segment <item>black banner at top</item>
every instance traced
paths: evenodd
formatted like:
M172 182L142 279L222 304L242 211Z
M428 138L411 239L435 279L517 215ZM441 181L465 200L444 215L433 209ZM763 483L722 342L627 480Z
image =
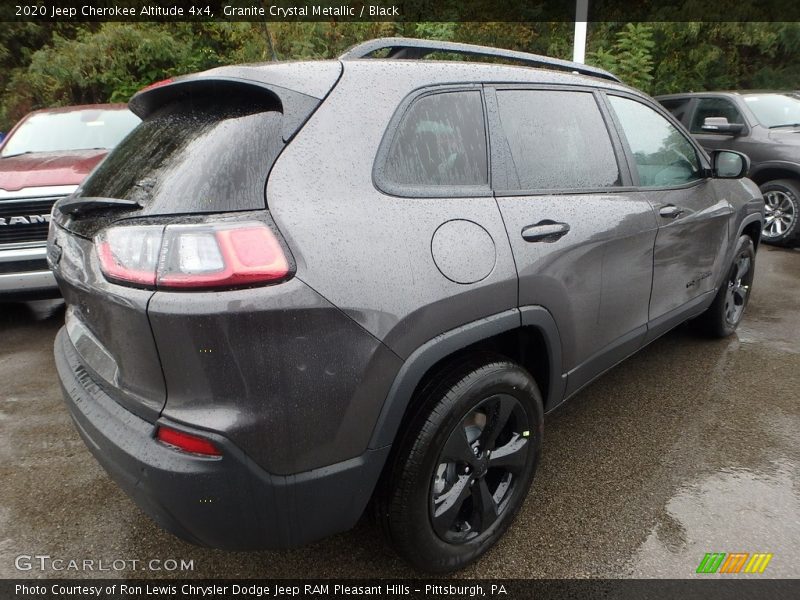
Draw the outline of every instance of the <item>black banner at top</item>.
M577 3L585 0L520 0L510 2L501 0L354 0L325 1L293 0L199 0L195 2L182 0L13 0L0 5L0 21L73 22L135 21L145 22L196 21L200 22L231 21L296 22L300 21L395 22L544 22L575 21ZM800 2L795 0L586 0L588 4L588 21L593 22L642 22L665 21L745 22L800 21Z

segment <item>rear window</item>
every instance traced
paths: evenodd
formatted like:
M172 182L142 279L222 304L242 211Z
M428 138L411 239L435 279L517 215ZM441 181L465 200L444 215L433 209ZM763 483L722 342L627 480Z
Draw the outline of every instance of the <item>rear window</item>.
M136 214L167 214L189 212L215 212L265 208L265 185L268 172L284 145L281 133L282 118L277 101L263 95L255 97L212 97L201 99L191 95L163 107L147 117L107 158L81 187L80 195L86 197L105 197L136 200L145 208Z
M27 117L8 140L2 152L3 158L28 153L61 152L114 148L141 120L127 109L83 109L64 112L40 112Z
M389 183L404 186L467 186L486 185L488 181L487 147L481 95L479 91L458 91L424 96L415 101L405 115L391 143L383 170L383 176Z

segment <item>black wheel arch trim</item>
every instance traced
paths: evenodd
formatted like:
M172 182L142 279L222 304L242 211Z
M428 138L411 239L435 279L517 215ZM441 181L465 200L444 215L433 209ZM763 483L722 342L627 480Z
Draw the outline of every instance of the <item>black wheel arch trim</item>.
M550 376L547 397L545 401L545 411L550 410L564 399L565 380L562 373L561 344L558 328L550 312L540 306L528 306L517 309L510 309L473 322L443 333L426 342L411 354L402 365L388 393L373 431L369 445L371 449L381 448L392 444L413 394L425 374L437 363L458 351L499 334L527 326L536 327L543 336L549 356Z
M754 223L759 223L759 228L763 227L763 207L760 213L754 213L750 214L743 218L742 222L739 224L738 231L736 238L731 245L735 248L736 241L743 235L745 235L744 230L750 225Z
M758 212L751 212L744 217L738 226L736 236L730 239L726 253L726 257L724 265L716 276L714 291L718 291L722 285L724 285L728 276L729 268L734 256L739 239L742 235L746 235L744 230L753 223L759 223L759 237L760 232L763 227L764 215L763 201L759 198L760 204ZM760 238L758 244L754 239L754 244L757 250L760 243ZM750 202L755 202L755 199Z
M764 171L775 170L782 170L793 174L794 178L800 179L800 164L789 161L767 161L752 165L748 174L749 178L754 180L758 178L759 174ZM769 179L758 185L763 185L771 180Z

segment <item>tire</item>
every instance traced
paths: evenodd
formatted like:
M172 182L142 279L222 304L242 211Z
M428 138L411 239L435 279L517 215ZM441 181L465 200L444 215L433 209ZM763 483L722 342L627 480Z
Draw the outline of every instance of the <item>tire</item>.
M789 246L797 244L800 239L800 182L788 179L783 179L766 182L760 188L764 196L766 212L765 224L762 233L762 239L765 243L783 246Z
M422 407L406 428L382 478L375 502L377 517L390 543L401 556L418 569L432 573L445 573L460 569L479 558L504 534L521 507L532 482L540 454L543 424L542 398L536 383L527 371L505 358L489 356L455 366L444 376L422 390L417 405Z
M726 337L735 332L744 314L750 296L755 269L755 247L752 239L746 235L742 235L738 240L732 265L712 304L698 319L699 324L710 335L714 337Z

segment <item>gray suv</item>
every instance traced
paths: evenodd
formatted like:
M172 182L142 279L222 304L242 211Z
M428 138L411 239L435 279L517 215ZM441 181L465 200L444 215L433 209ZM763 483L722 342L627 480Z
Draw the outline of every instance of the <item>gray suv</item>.
M708 92L660 96L656 98L682 122L706 150L729 149L745 153L752 162L748 176L759 185L763 193L766 207L766 216L762 235L765 243L789 246L800 243L800 98L796 92L743 92Z
M47 256L68 305L65 325L55 340L56 363L70 413L93 455L148 515L168 530L198 544L227 549L286 548L352 528L370 503L390 542L411 564L434 573L458 569L482 555L508 528L526 496L539 460L545 415L611 367L685 320L697 317L708 332L722 337L735 331L748 301L764 208L758 187L743 177L747 158L732 152L706 154L675 120L653 100L598 69L544 57L459 44L393 38L366 42L332 61L230 66L163 82L134 95L129 107L144 120L73 194L55 205ZM479 55L517 65L418 60L433 53Z

